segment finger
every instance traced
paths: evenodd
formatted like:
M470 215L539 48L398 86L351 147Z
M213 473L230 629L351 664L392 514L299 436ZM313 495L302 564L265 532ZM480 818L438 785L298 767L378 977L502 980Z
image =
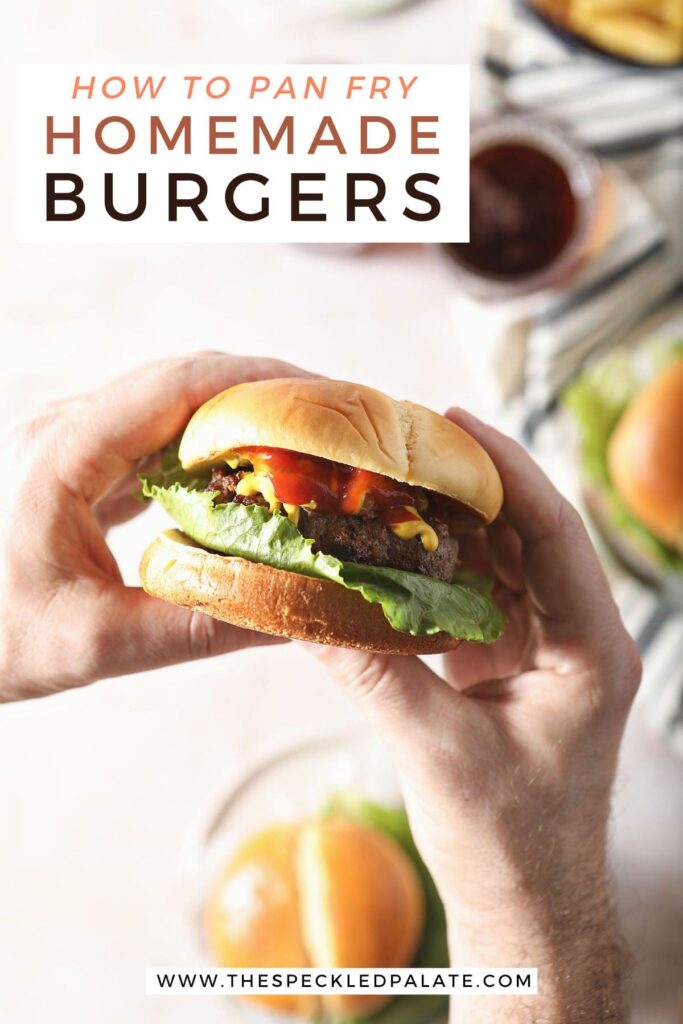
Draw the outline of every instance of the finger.
M492 723L480 704L455 690L418 658L375 654L306 644L306 645L368 717L396 763L407 801L421 793L431 809L439 804L439 794L458 780L467 787L473 778L477 784L481 759L496 739Z
M94 504L92 509L101 530L105 532L113 526L126 522L138 515L146 509L147 505L140 497L140 484L137 473L145 471L140 463L136 472L122 477Z
M600 641L607 619L612 623L618 616L605 575L579 515L570 503L560 494L540 468L518 443L460 409L454 409L446 413L480 442L492 458L501 476L505 495L503 508L506 520L520 536L524 580L533 603L545 619L546 629L555 637L571 637L580 630L586 640Z
M147 509L147 503L141 497L141 492L139 475L155 472L160 466L160 451L138 461L134 472L120 478L112 486L92 507L100 529L105 533L112 527L128 521Z
M90 606L87 625L83 633L86 646L82 653L81 674L85 682L163 667L192 660L220 655L251 647L284 642L281 638L239 628L206 615L179 607L146 594L142 589L113 584L105 589L99 589Z
M481 529L471 533L465 533L459 536L458 555L459 562L464 570L480 573L485 576L490 576L493 569L485 531Z
M500 516L492 525L485 529L461 535L459 539L459 561L463 569L477 572L485 576L491 576L510 589L520 593L525 591L521 560L521 541L518 534Z
M184 427L195 410L212 396L226 388L245 381L308 374L294 366L276 360L233 356L216 352L206 352L183 358L159 362L135 371L71 403L64 422L65 428L54 453L55 466L62 480L91 503L101 497L118 478L134 470L138 461L169 443Z
M515 529L523 541L536 542L556 533L564 513L572 508L554 486L538 465L517 442L462 409L455 408L448 411L446 415L473 436L489 454L494 462L502 480L504 491L504 503L503 508L506 521Z
M506 591L496 595L496 602L506 614L508 620L505 630L499 639L491 644L462 644L454 651L443 657L445 679L453 686L462 692L484 681L503 679L528 669L534 665L537 637L529 612L528 601L525 596Z
M438 730L453 731L449 741L456 744L458 728L468 729L471 714L467 699L454 692L446 683L418 658L350 650L311 644L305 646L330 673L348 695L357 702L380 730L387 741L402 748L429 750L439 743Z
M517 593L524 593L526 589L522 563L522 545L519 535L503 518L499 518L486 531L489 555L492 569L497 579L507 588Z
M98 524L102 532L106 534L108 530L115 526L120 525L129 521L145 511L146 505L133 491L131 486L131 492L122 494L104 503L97 503L93 509Z

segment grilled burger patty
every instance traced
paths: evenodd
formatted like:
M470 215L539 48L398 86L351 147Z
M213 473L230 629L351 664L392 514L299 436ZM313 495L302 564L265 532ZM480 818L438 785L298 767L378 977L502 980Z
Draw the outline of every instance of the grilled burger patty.
M301 508L297 529L306 537L314 540L313 552L320 551L345 561L394 568L418 573L450 583L458 562L458 541L450 535L447 523L442 519L428 512L421 515L437 533L439 544L435 551L429 552L425 550L419 537L407 540L398 537L376 515L343 515L319 513ZM217 466L213 471L208 489L219 493L223 502L236 501L246 505L258 504L267 507L268 503L261 495L241 496L235 494L235 488L244 473Z

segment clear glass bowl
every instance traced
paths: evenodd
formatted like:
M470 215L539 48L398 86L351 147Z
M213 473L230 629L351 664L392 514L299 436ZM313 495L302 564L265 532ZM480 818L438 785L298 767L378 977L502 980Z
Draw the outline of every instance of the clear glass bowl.
M328 18L339 19L355 19L372 18L391 14L399 10L425 1L423 0L256 0L262 9L271 10L284 19L294 18L315 21ZM256 5L255 0L251 0L251 7Z
M230 856L253 833L274 823L294 820L318 813L330 794L347 791L388 806L402 806L403 800L397 775L385 751L369 733L360 733L329 736L278 754L250 771L211 805L188 838L183 851L179 892L192 963L201 968L213 966L204 944L203 912L206 895ZM236 1007L253 1020L274 1024L292 1019L228 997L223 1000L234 1011Z

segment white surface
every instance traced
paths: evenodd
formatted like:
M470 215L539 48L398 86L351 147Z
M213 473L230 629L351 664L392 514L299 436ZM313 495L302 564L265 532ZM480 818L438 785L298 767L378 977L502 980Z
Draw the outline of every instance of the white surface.
M147 1024L238 1020L236 1007L218 1000L150 1000L142 995L146 964L182 962L186 950L180 918L179 867L183 843L209 800L260 758L301 740L355 724L357 714L302 652L293 647L252 653L111 682L49 700L0 708L0 1019L16 1024ZM208 346L276 354L329 373L362 380L441 408L458 401L483 411L476 377L467 371L452 339L449 310L452 287L446 266L418 249L376 250L361 259L323 257L295 248L144 247L16 247L11 240L11 203L2 205L0 268L4 365L15 370L0 394L6 417L46 398L79 390L142 360ZM210 0L200 6L173 0L136 5L35 1L14 7L15 26L2 42L5 121L12 101L11 60L283 60L315 57L354 60L463 60L475 52L476 40L465 25L466 0L433 0L384 20L340 25L323 16L298 21L287 2ZM636 716L630 731L616 803L615 855L631 934L636 940L639 1021L658 1024L673 1022L674 992L683 980L679 951L683 924L683 767L645 737ZM115 535L113 543L131 581L140 550L156 529L161 515L151 511ZM11 165L11 135L2 136L3 166Z

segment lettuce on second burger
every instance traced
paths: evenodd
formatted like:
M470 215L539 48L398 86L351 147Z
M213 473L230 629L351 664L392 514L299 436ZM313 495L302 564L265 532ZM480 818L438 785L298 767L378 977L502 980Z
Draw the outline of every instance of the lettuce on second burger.
M240 384L214 397L197 411L185 431L177 453L168 453L160 471L142 478L144 496L156 499L182 529L163 533L144 553L141 568L142 584L149 593L246 628L311 641L397 653L436 653L454 648L460 640L492 642L501 634L506 619L490 598L491 582L459 568L457 534L492 522L502 505L502 488L497 471L481 446L457 425L422 406L392 400L375 389L327 379L289 378Z

